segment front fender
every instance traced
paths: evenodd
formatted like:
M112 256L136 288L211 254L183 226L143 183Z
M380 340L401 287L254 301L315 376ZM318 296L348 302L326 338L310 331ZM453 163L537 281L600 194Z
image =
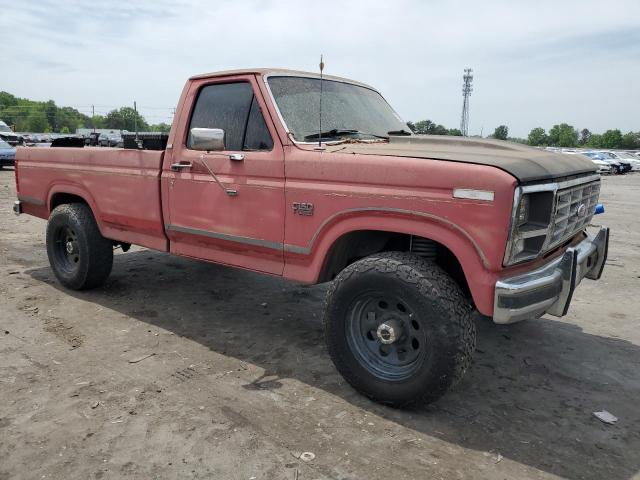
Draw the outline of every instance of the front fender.
M332 246L339 238L348 233L366 230L375 230L414 235L431 239L447 247L459 261L464 273L476 306L484 314L488 315L492 312L493 290L496 278L491 274L486 254L474 239L465 229L449 220L432 214L398 209L382 209L373 207L346 210L333 215L323 222L306 246L285 245L285 276L309 283L314 283L318 281L325 260Z

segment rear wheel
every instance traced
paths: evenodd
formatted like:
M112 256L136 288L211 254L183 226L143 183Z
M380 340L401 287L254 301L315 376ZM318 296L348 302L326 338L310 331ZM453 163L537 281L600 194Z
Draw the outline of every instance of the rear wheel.
M50 264L55 275L62 285L71 289L78 290L94 288L103 284L111 272L113 260L113 247L112 242L101 235L94 217L90 209L86 204L78 203L59 205L54 209L49 218L47 229L47 252Z
M389 252L372 255L351 265L338 275L328 292L325 316L325 334L329 352L338 370L353 387L370 398L392 406L401 407L434 401L440 397L461 378L470 364L475 344L475 326L471 318L471 307L456 283L437 265L416 255L399 252Z

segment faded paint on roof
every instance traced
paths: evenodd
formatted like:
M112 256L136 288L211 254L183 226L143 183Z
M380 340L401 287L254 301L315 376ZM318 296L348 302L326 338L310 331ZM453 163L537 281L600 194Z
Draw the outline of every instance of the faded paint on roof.
M261 76L275 76L279 75L292 76L298 76L314 78L320 78L320 74L316 72L311 72L277 68L255 68L251 69L242 69L213 72L195 75L190 78L190 80L212 78L227 76L253 74ZM362 86L377 91L374 87L364 83L350 79L342 77L323 74L323 80L336 81Z

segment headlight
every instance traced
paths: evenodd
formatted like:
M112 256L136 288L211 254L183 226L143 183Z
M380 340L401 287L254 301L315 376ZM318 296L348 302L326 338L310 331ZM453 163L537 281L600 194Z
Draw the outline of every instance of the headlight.
M513 220L504 260L504 265L511 265L535 258L541 253L548 236L551 219L552 208L554 203L554 191L546 191L523 193L522 189L518 188L515 193L514 202L516 206L513 216Z

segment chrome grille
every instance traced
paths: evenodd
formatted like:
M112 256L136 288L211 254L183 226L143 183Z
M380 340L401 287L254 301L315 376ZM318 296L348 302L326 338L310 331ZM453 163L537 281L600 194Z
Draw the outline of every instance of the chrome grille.
M552 223L546 249L550 249L569 239L582 230L588 225L594 214L600 191L600 179L592 182L563 189L557 191L554 210L552 217ZM579 214L579 208L581 211L584 204L584 214Z

